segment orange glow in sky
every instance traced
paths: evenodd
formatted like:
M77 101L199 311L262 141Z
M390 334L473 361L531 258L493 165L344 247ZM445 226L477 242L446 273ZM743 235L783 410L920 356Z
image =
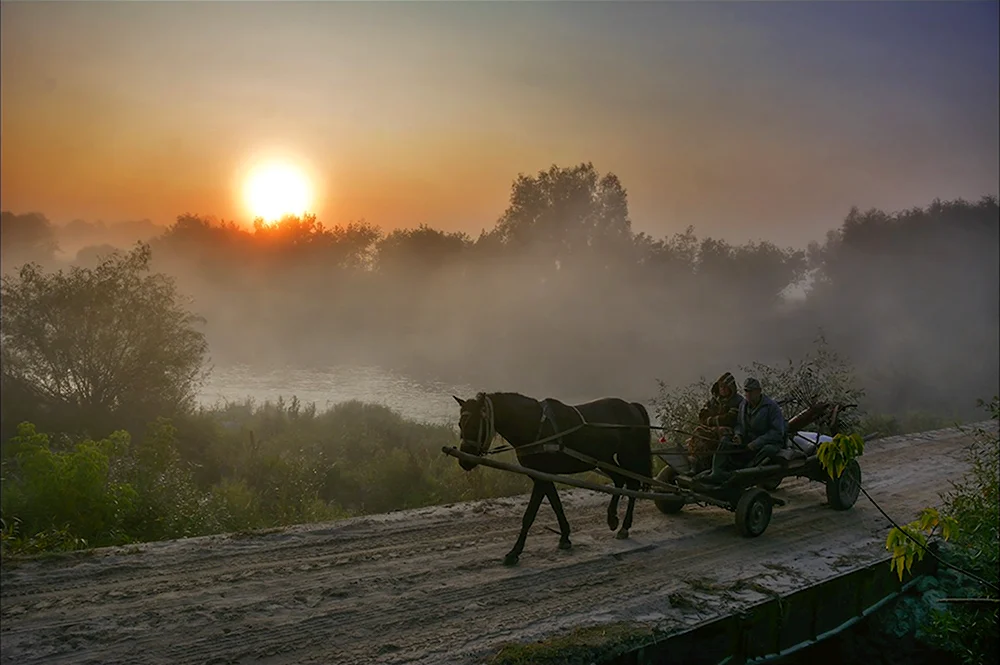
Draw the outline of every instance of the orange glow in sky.
M502 215L517 175L590 161L600 173L614 172L627 188L634 229L661 237L694 225L698 233L740 242L762 238L800 246L838 225L851 206L900 209L942 199L998 193L997 2L932 3L301 3L3 2L0 6L1 189L3 210L45 213L53 222L148 219L166 225L184 212L249 222L306 209L328 225L363 219L387 230L426 223L438 229L479 234Z

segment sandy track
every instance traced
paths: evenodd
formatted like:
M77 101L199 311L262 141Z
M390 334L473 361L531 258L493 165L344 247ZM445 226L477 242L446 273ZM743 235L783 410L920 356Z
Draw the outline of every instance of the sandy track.
M544 503L517 568L504 568L500 561L515 539L527 497L480 501L294 528L255 537L218 536L104 550L75 560L31 562L0 572L0 661L14 665L73 663L427 663L476 662L509 641L535 640L570 627L632 618L676 630L764 599L763 593L789 590L880 559L888 525L864 497L847 513L827 508L822 484L788 479L776 493L789 504L776 509L768 530L756 540L737 536L732 513L716 508L687 507L680 515L662 516L649 501L639 501L630 540L615 541L605 522L607 497L583 490L561 490L575 545L571 551L556 550L555 517ZM922 506L937 503L950 478L964 471L967 438L953 429L872 442L861 461L866 489L898 520L911 520ZM502 473L481 467L476 473Z

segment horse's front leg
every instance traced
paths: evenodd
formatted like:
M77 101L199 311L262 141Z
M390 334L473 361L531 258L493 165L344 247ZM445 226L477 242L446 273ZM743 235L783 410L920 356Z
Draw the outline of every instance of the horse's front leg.
M529 529L536 517L541 501L545 494L545 489L542 482L535 480L533 486L533 490L526 510L522 519L522 528L518 538L514 546L505 557L504 564L509 566L517 563L520 555L524 547Z
M554 483L550 482L545 482L545 495L554 511L560 528L561 537L558 548L564 550L572 548L572 544L570 540L570 527Z
M635 496L629 496L624 522L621 529L616 533L616 539L627 539L629 536L629 531L633 522L633 513L636 500ZM637 490L639 489L639 484L634 482L627 483L628 489Z

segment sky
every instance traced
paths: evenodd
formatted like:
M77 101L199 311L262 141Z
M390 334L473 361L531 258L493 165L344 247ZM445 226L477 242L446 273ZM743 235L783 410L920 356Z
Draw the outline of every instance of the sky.
M502 214L516 175L589 161L601 172L615 172L628 190L634 229L663 237L693 225L697 233L738 241L764 239L798 247L838 226L852 205L897 210L944 199L997 194L1000 180L1000 62L998 2L540 2L189 2L4 1L0 8L0 207L18 213L41 211L58 224L77 218L107 222L147 218L163 224L186 212L250 222L240 187L251 164L279 156L308 171L316 190L314 210L327 225L363 219L388 229L421 224L478 235Z

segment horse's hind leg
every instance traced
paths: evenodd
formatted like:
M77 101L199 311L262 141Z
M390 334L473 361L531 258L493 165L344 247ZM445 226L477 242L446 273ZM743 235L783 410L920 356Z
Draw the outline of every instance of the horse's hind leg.
M621 495L613 494L609 503L607 513L607 522L610 530L614 530L618 528L619 524L618 509ZM625 485L625 478L613 473L608 473L614 484L615 488L620 489Z
M526 510L522 519L522 528L518 538L514 546L505 557L504 564L509 566L517 563L520 555L524 547L529 529L536 517L538 509L545 494L545 483L535 480L531 496Z
M570 527L554 483L550 482L545 482L545 495L554 511L560 528L561 535L559 545L559 549L570 549L572 546L570 539Z
M627 539L629 536L629 531L633 522L633 515L636 498L633 496L628 497L628 502L624 522L621 529L617 532L616 537L618 539ZM628 489L635 490L639 490L639 483L632 481L627 482Z

